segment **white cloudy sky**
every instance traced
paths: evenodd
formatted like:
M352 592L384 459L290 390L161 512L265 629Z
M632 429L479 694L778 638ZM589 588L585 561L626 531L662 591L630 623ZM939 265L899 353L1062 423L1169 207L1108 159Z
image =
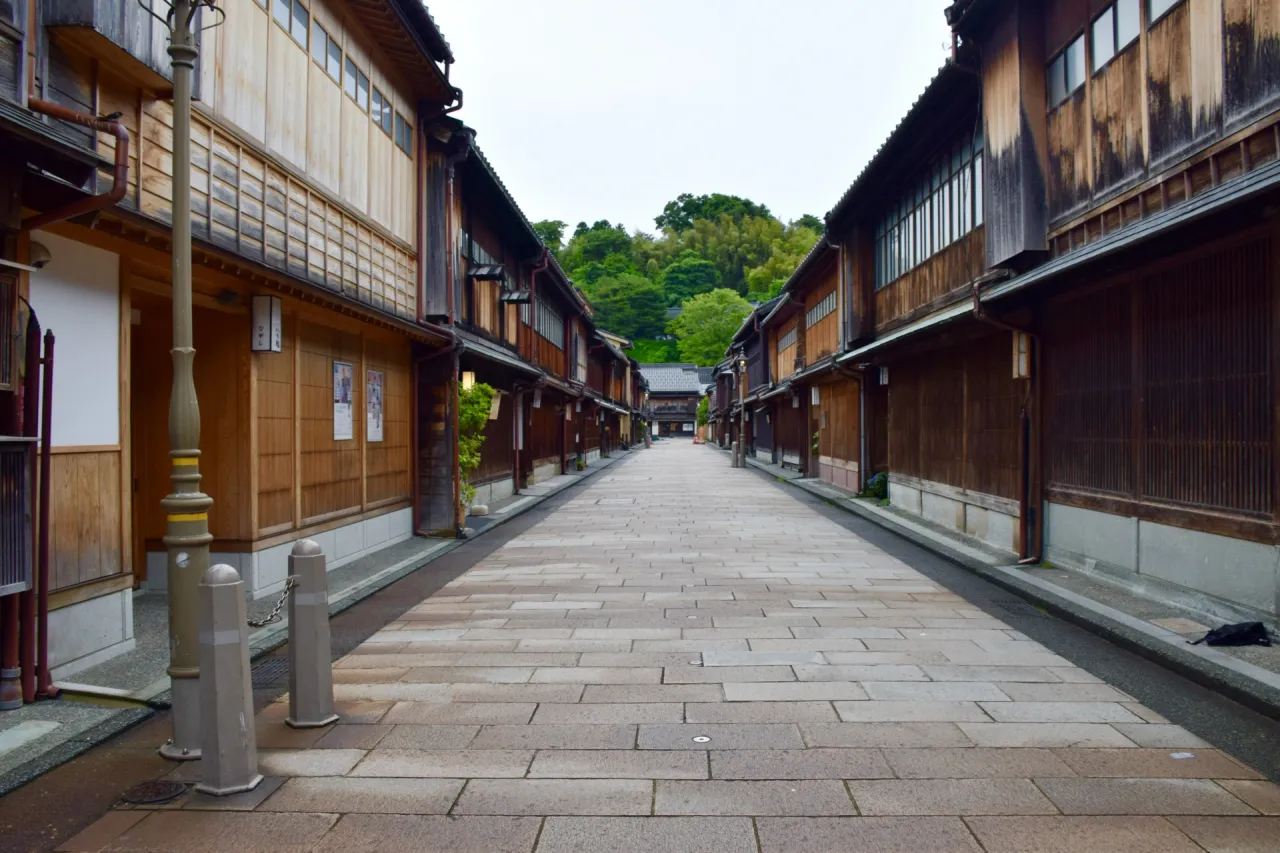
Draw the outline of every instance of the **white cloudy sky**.
M457 55L452 78L465 92L465 108L457 115L479 130L478 142L530 219L608 220L649 231L663 204L682 192L735 194L763 203L783 219L828 211L949 55L949 33L942 14L947 0L563 0L428 0L429 9Z

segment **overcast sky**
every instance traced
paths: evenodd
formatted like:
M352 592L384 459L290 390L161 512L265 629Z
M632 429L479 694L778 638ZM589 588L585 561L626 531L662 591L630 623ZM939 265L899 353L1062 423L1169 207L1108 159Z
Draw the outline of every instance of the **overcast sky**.
M571 224L604 219L651 232L664 204L681 192L738 194L764 204L785 221L807 213L821 216L833 205L949 55L949 33L942 14L947 0L545 0L428 0L430 10L456 54L452 80L465 91L465 108L457 115L477 129L479 144L530 220L561 219Z

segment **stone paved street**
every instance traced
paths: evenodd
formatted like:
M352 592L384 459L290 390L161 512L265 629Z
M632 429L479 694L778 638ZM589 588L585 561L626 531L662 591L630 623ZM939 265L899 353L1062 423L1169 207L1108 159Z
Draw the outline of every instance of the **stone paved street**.
M414 851L418 853L680 853L811 853L909 851L937 853L1164 853L1280 850L1280 789L1253 771L909 567L839 526L755 472L731 470L725 453L668 440L604 472L536 527L508 542L432 598L409 610L335 665L342 723L326 731L292 731L283 724L287 704L274 703L257 720L262 770L269 778L257 791L221 802L191 795L176 808L113 812L63 849L79 851Z

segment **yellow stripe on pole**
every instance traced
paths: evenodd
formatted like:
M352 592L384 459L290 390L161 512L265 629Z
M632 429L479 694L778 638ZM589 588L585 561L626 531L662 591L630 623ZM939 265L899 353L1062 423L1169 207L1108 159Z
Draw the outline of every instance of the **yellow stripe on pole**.
M199 463L197 457L175 457L171 460L173 466L182 467L195 466Z
M166 519L171 522L191 522L207 520L207 513L201 512L199 513L169 514Z

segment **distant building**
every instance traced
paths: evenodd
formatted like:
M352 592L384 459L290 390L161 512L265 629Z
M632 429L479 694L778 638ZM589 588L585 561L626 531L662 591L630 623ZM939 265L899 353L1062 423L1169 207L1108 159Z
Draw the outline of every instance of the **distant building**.
M651 422L657 426L657 434L663 436L675 435L694 436L696 428L696 413L698 402L708 381L704 383L701 375L702 371L710 372L710 368L701 368L691 363L640 364L640 370L648 384L652 413Z

